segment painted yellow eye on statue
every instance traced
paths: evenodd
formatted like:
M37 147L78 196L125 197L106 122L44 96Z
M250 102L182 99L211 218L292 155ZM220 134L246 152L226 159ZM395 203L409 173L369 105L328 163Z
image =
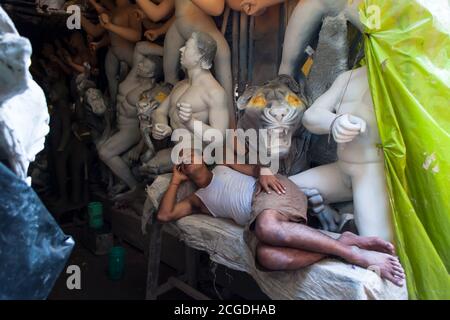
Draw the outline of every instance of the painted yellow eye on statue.
M292 107L296 107L296 108L300 107L304 105L300 99L295 95L291 94L288 94L285 99L288 104Z
M161 92L160 92L155 96L155 100L160 103L162 103L167 97L167 95L165 93Z
M255 107L261 108L265 108L267 104L267 100L265 98L262 94L260 94L256 96L252 98L252 99L250 102L250 106Z

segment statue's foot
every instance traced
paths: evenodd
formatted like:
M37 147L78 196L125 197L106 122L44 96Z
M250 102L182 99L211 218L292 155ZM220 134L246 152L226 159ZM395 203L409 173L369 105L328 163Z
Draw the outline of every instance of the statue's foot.
M353 246L351 251L353 251L351 257L347 261L361 267L369 269L377 273L381 277L390 281L396 285L402 287L404 283L405 275L403 268L398 259L398 258L391 255L379 252L366 250Z
M112 198L113 198L118 195L126 191L128 187L124 184L125 183L120 182L108 189L108 195Z
M356 246L361 249L375 251L392 255L396 254L395 253L395 249L394 245L378 237L362 237L350 232L344 232L339 239L339 241L347 245L352 246Z

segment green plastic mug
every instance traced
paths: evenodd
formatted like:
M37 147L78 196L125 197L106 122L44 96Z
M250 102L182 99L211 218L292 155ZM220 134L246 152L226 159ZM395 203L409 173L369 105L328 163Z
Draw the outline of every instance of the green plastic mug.
M111 280L118 280L122 278L124 273L125 263L125 250L124 248L119 246L115 246L110 250L109 255L108 275Z
M88 206L89 223L89 227L96 229L99 229L103 227L103 207L102 203L98 202L90 202Z

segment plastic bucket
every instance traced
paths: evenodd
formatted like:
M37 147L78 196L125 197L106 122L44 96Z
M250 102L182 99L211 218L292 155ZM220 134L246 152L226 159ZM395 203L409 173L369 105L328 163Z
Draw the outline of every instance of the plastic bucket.
M122 278L124 273L125 263L125 250L124 248L119 246L115 246L110 250L109 255L108 274L110 279L113 280L118 280Z
M89 225L89 227L96 229L102 228L103 226L103 207L102 203L98 202L93 202L88 205Z

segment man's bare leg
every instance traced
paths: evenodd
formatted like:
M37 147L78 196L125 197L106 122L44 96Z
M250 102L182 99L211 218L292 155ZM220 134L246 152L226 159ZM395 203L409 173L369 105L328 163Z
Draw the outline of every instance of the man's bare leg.
M278 255L277 259L282 258L286 262L290 269L298 269L322 259L326 256L334 256L342 258L346 261L365 268L375 266L379 268L382 277L387 279L399 286L403 285L404 275L403 269L397 258L389 254L359 248L356 244L358 240L357 236L350 238L347 236L341 241L336 240L320 232L302 224L289 222L286 217L273 210L266 210L259 215L256 221L255 228L255 234L259 241L269 247L297 249L301 252L289 250L273 251L271 252ZM269 264L268 255L263 255L259 257L264 267L269 267L274 265ZM261 254L262 250L269 251L267 247L263 249L259 248ZM310 255L311 252L320 255ZM380 244L384 241L380 239ZM306 250L309 254L305 255Z

